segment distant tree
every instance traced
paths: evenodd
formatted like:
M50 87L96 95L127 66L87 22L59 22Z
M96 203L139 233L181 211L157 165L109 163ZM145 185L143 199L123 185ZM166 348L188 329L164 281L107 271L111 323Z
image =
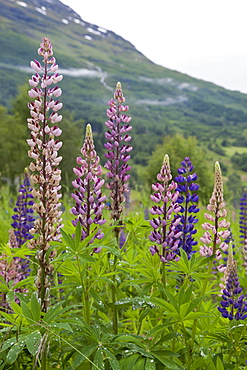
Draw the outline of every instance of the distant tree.
M243 153L241 154L237 152L231 157L231 161L235 166L236 168L241 170L247 172L247 153Z
M146 168L144 181L151 187L151 184L156 181L156 177L162 164L164 155L169 154L171 168L173 179L177 174L177 170L180 166L181 161L186 157L190 157L198 177L197 181L200 186L200 190L198 192L200 199L204 204L207 204L212 193L213 185L214 164L212 160L209 156L206 149L199 145L195 137L191 137L185 138L181 135L178 134L172 137L165 137L163 144L157 146L150 158L147 168Z
M28 165L29 161L27 154L28 147L26 141L27 135L26 124L20 121L18 114L12 115L8 114L5 108L0 106L0 136L1 140L0 151L0 170L2 177L7 179L13 183L16 176L20 175L24 172L24 168Z

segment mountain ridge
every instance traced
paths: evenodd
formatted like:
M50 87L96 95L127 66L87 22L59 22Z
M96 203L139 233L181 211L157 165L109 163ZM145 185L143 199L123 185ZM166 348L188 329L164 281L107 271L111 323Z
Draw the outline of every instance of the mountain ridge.
M162 142L164 135L179 133L187 136L194 135L204 144L227 138L233 141L247 136L247 95L236 91L229 91L210 82L206 82L155 64L138 51L132 44L113 32L83 20L73 9L57 0L0 0L1 11L0 18L0 46L3 51L0 62L0 104L11 108L11 99L17 95L18 87L26 82L32 72L29 66L30 60L38 58L36 51L43 37L50 37L60 71L64 76L61 86L63 90L64 109L74 113L74 119L82 119L86 122L91 122L99 140L103 140L105 110L117 82L121 82L133 122L133 136L134 144L133 157L135 162L145 165L156 145Z

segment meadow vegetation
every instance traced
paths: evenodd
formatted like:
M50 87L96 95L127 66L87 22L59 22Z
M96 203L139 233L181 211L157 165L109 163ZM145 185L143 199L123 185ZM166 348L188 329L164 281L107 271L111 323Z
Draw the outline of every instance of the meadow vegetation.
M24 85L13 102L11 114L4 107L0 108L0 132L1 138L0 159L1 184L0 201L0 302L0 369L132 370L188 370L246 369L247 275L247 198L241 172L235 171L231 164L244 171L241 165L244 153L234 154L233 141L227 134L214 144L209 140L202 143L189 129L186 135L175 124L164 135L160 125L152 127L161 134L158 141L152 137L152 130L135 122L135 113L126 104L121 83L117 83L113 96L109 94L105 130L98 116L91 125L66 111L66 101L62 102L58 68L49 39L44 38L38 51L38 59L31 62L34 73L29 80L29 92ZM216 127L226 115L236 117L230 108L224 113L215 105ZM206 107L198 107L198 111L204 111ZM222 150L221 139L226 141ZM234 208L231 201L238 201ZM104 139L104 147L99 147ZM216 161L217 149L220 153Z

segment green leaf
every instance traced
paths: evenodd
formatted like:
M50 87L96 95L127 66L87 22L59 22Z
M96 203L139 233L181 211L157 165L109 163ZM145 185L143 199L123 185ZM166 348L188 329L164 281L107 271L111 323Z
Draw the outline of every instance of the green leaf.
M61 305L62 307L63 302L59 302L57 303L53 306L50 307L48 311L44 316L43 320L45 321L43 322L50 323L55 317L56 319L58 315L60 310L61 310Z
M34 277L32 276L31 276L27 277L28 278L22 280L16 284L15 284L13 288L15 289L19 288L23 286L25 286L29 284L33 285L33 283Z
M76 228L75 230L75 234L74 241L75 249L78 250L78 247L81 240L82 233L81 226L80 222L77 222Z
M63 329L69 331L73 333L73 329L71 327L68 323L63 323L59 322L61 323L54 323L50 324L50 327L54 328Z
M146 361L145 366L145 370L156 370L156 365L154 359L147 358Z
M97 370L95 369L100 370L98 369L102 370L104 369L103 354L103 349L101 346L96 352L95 356L93 361L92 370Z
M94 352L98 347L98 346L94 344L84 347L81 351L80 349L80 353L77 354L74 359L73 364L72 366L67 369L69 370L75 370L85 361L89 359L89 356L93 354ZM91 369L91 364L90 367Z
M209 312L210 313L204 312L193 312L189 313L186 317L185 316L183 320L192 320L201 318L206 317L212 316L213 315Z
M116 256L120 259L121 259L121 254L119 250L120 249L118 249L114 247L103 245L93 244L93 247L101 247L107 250L112 254Z
M225 369L223 364L219 356L217 356L216 365L216 369L219 370L224 370Z
M115 301L115 306L122 307L120 308L124 307L128 307L131 306L133 302L133 298L123 298L121 299L116 302Z
M116 358L109 350L105 348L104 351L105 354L108 358L108 360L111 366L112 370L120 370L120 367L118 362Z
M75 242L71 235L66 233L62 228L61 230L60 230L65 243L69 249L75 251Z
M119 342L123 343L127 342L130 343L134 343L138 345L138 346L142 346L142 342L138 339L139 338L133 335L121 334L123 335L120 335L115 338L114 337L114 342Z
M13 338L10 338L4 341L3 346L2 344L1 350L4 351L16 343L17 339L16 337L11 337Z
M2 315L6 320L14 325L16 325L16 321L13 314L8 314L0 310L0 315ZM0 324L3 325L3 323Z
M38 322L40 320L41 314L40 306L37 298L36 293L33 293L31 297L31 308L33 317L36 322Z
M34 324L34 318L30 309L26 303L22 301L21 302L21 306L22 312L25 318L28 322L30 324Z
M168 312L173 313L177 313L177 311L175 307L171 304L169 303L165 300L161 298L154 298L150 299L150 301L158 306L167 310Z
M154 353L156 352L151 352L152 355L159 360L162 364L166 366L167 369L178 370L184 370L184 368L177 364L173 361L161 355Z
M179 334L175 332L170 332L172 333L169 333L164 336L156 343L155 344L153 348L151 349L155 350L155 348L159 346L165 342L166 342L171 339L175 338L179 336ZM164 329L164 327L161 328Z
M10 349L7 355L6 359L8 364L10 364L14 363L17 358L19 354L22 350L25 345L25 340L21 339L13 345Z
M26 338L25 342L28 350L33 356L35 356L39 348L42 337L42 336L39 331L34 331L33 333L29 334Z
M94 262L96 261L95 258L89 255L85 254L79 254L79 257L82 262L87 262L85 263L89 262L92 263L90 262Z
M179 307L178 302L174 296L174 295L170 293L167 289L164 289L164 291L168 299L174 307L175 308L177 313L179 313Z
M140 355L136 353L121 359L119 363L120 363L121 369L127 370L131 370L135 369L135 365L136 361L140 358Z
M192 311L193 311L194 308L201 302L204 297L204 296L197 298L193 300L190 304L186 314L187 315Z
M187 302L183 304L180 306L180 317L182 321L186 315L187 312L190 304L190 302Z
M134 369L137 370L145 370L145 357L142 357L140 358L136 361Z

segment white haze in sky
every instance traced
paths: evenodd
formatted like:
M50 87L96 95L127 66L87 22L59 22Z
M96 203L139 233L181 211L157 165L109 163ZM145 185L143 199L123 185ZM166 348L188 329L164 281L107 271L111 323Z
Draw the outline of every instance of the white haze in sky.
M68 5L80 15L82 19L112 31L129 41L141 52L152 61L163 66L216 84L232 90L236 90L247 93L247 0L125 0L121 1L105 0L62 0L64 4Z

